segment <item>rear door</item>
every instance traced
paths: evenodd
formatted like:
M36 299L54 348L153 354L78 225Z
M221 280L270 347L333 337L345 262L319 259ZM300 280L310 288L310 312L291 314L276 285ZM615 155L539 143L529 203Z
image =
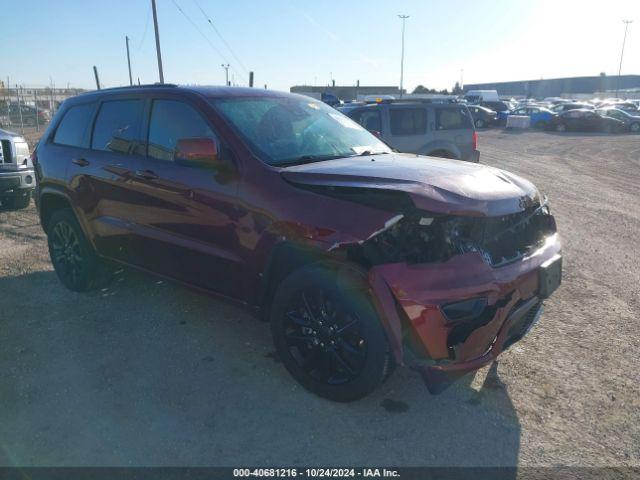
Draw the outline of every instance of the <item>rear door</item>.
M146 154L139 158L134 183L137 197L144 208L135 210L134 222L140 239L136 254L136 262L141 266L158 273L233 297L239 290L242 269L240 236L237 230L238 221L237 196L239 177L235 156L219 136L203 111L196 105L180 97L168 95L150 98L147 105ZM216 170L212 168L189 166L175 162L176 145L179 139L210 138L217 145L220 160L229 166L230 170Z
M473 144L473 140L474 128L470 113L464 105L438 105L434 107L435 117L430 123L430 127L433 131L434 142L438 142L444 145L451 144L454 152L459 159L467 160L471 158L474 149Z
M427 132L429 118L427 110L424 105L395 105L391 104L388 108L388 125L385 129L387 133L383 134L383 139L393 148L401 152L416 153L420 153L424 154L430 137Z
M89 148L73 159L70 171L70 183L75 195L75 203L81 208L88 223L88 228L94 239L97 250L103 254L119 260L130 262L132 253L130 248L133 238L131 219L134 211L143 207L136 199L132 181L136 158L139 154L142 143L141 127L144 99L129 95L108 95L100 103L90 129Z

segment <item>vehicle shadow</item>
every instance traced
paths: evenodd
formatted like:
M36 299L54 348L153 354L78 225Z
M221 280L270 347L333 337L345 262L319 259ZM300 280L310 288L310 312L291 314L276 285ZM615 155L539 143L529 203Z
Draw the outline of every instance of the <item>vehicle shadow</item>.
M347 404L334 403L309 394L288 375L274 352L268 326L240 308L144 274L121 271L108 288L82 295L64 290L52 271L39 271L0 279L3 298L0 313L0 367L5 374L0 380L0 465L79 465L98 466L147 465L170 466L239 465L484 466L517 466L521 432L518 417L496 364L485 370L486 379L466 377L438 396L429 395L418 374L401 368L373 394L360 401Z

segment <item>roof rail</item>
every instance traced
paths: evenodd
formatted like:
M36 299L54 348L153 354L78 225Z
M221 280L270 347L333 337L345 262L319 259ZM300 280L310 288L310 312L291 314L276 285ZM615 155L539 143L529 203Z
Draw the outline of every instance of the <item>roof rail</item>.
M363 103L370 104L377 104L416 103L437 104L448 103L452 104L459 103L465 103L455 98L405 98L401 99L382 99L368 100Z
M105 88L98 90L94 90L83 93L92 93L105 91L122 90L132 89L139 88L157 88L161 87L172 88L178 87L178 84L166 83L155 83L151 84L144 84L136 85L136 84L128 86L120 86Z

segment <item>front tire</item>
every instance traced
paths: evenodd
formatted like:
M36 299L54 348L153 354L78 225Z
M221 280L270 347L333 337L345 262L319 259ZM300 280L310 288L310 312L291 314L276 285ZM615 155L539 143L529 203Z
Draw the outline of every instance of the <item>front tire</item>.
M635 122L631 124L629 128L631 132L636 133L640 132L640 123L636 122Z
M561 123L560 123L555 126L555 130L558 132L565 132L567 129L565 125Z
M29 206L31 199L31 194L30 192L26 194L9 196L2 199L2 204L6 209L13 210L18 210L27 208Z
M96 254L86 238L73 212L69 209L62 209L53 214L47 226L49 252L54 269L61 283L70 290L78 292L89 291L100 287L108 281L108 269Z
M298 269L285 278L278 288L273 300L270 314L272 336L280 358L291 375L306 389L322 397L339 402L347 402L359 399L371 393L386 377L392 367L391 353L382 324L365 288L354 280L345 280L332 268L316 264Z
M485 127L485 123L484 120L483 120L479 118L479 119L476 120L475 123L476 128L480 129Z
M539 121L535 124L535 128L542 130L545 130L547 127L547 122L542 120L540 121Z

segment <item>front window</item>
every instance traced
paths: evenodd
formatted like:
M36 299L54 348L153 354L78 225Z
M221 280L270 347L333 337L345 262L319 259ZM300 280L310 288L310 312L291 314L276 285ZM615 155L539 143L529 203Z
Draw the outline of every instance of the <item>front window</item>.
M259 156L267 163L274 166L309 162L365 154L388 153L392 150L357 123L325 104L312 99L289 97L237 97L212 99L210 103L227 119L253 150Z

